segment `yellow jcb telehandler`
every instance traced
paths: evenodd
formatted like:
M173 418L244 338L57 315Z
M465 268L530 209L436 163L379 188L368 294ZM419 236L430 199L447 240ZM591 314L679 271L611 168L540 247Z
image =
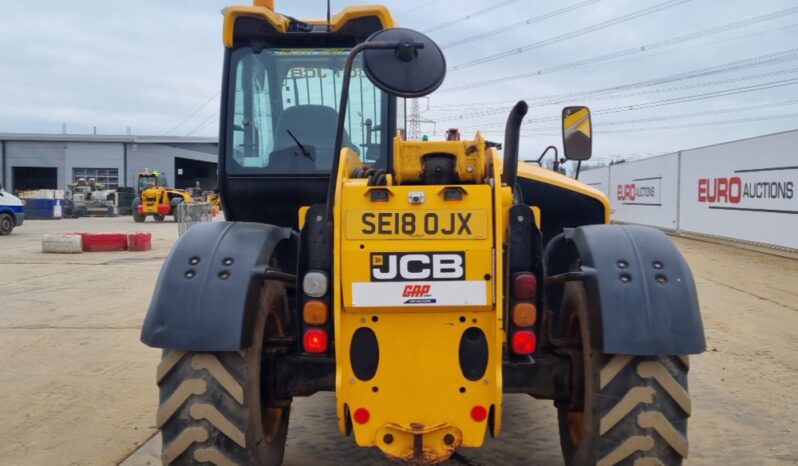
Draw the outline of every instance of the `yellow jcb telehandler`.
M194 201L191 193L185 190L169 188L166 176L160 171L146 171L138 174L138 196L132 201L132 213L134 221L138 223L145 221L147 216L152 216L156 222L163 222L168 215L174 215L177 222L177 206L184 202L190 203Z
M160 398L156 421L163 434L163 464L277 465L282 463L293 397L334 391L339 431L363 447L377 447L389 457L416 465L446 461L459 447L481 447L487 434L499 436L504 416L503 393L520 393L554 401L565 462L570 465L679 464L687 454L687 421L691 408L687 387L688 355L703 352L705 343L694 282L686 262L664 233L645 227L609 225L610 203L602 193L554 171L518 162L519 130L528 106L522 100L509 112L503 144L487 141L479 132L470 140L408 141L396 131L397 98L417 98L433 92L444 80L446 65L439 47L422 33L397 27L389 11L383 6L348 7L328 20L303 21L275 12L273 1L256 0L254 5L224 9L224 65L219 160L220 191L227 221L195 225L180 238L163 265L142 331L142 342L165 351L156 372ZM568 107L563 110L565 159L581 161L590 158L592 133L588 108Z

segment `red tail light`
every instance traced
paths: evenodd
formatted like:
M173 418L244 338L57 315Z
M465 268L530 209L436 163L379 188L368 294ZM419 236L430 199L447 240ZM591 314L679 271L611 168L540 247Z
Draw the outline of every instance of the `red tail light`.
M477 422L483 422L487 417L487 410L484 406L476 405L472 409L470 414L473 420Z
M325 353L328 349L328 336L326 331L319 329L310 329L305 332L303 338L303 343L305 351L309 353Z
M165 204L159 204L157 208L159 214L164 216L169 214L170 208L170 206Z
M531 273L518 273L513 278L512 291L514 299L523 300L528 300L534 298L537 292L537 279L535 275Z
M354 421L359 424L364 424L368 422L370 418L370 414L368 410L364 408L358 408L353 415Z
M137 205L137 213L139 214L143 214L144 207L142 206L144 205Z
M512 334L512 348L514 353L521 355L530 354L534 352L536 348L536 336L532 331L526 330L518 330Z

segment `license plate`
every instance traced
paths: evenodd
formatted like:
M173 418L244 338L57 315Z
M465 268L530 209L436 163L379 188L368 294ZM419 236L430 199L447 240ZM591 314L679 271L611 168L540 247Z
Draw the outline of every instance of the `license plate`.
M405 211L377 211L354 210L346 212L346 238L351 239L483 239L488 236L488 225L487 214L486 210L415 210L411 212Z

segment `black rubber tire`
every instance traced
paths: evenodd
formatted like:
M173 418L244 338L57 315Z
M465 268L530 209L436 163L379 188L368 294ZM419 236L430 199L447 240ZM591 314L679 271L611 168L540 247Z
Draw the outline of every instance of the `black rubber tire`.
M265 338L284 335L285 295L283 284L276 282L267 282L261 294L258 313L252 328L252 346L239 352L200 353L165 350L156 374L161 398L156 421L163 435L162 460L164 465L222 464L227 465L255 465L276 466L282 464L290 414L290 399L278 407L266 408L261 386L268 372L261 369L267 360L263 358L263 343Z
M0 236L10 235L14 228L15 224L15 219L11 215L3 212L0 216Z
M630 466L681 465L688 452L687 423L691 408L687 384L688 360L687 356L639 356L603 354L583 342L589 342L589 302L583 286L580 282L566 283L562 310L564 318L565 337L582 343L584 385L577 388L582 395L583 405L581 411L558 410L561 445L566 465L626 465Z
M159 223L164 222L165 218L165 215L158 214L154 214L153 217L155 221Z
M175 222L177 223L181 221L178 217L179 209L178 211L178 206L185 201L182 197L174 197L176 198L172 198L170 202L171 208L170 214L172 214Z
M137 206L141 203L140 199L137 197L132 201L131 206L132 214L134 222L139 223L143 223L146 219L146 215L138 214Z

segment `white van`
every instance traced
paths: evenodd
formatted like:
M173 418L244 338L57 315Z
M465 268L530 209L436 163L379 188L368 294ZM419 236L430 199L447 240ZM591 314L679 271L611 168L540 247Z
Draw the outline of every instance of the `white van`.
M23 211L24 202L15 196L3 190L0 184L0 236L9 235L15 226L21 226L24 220L24 209Z

